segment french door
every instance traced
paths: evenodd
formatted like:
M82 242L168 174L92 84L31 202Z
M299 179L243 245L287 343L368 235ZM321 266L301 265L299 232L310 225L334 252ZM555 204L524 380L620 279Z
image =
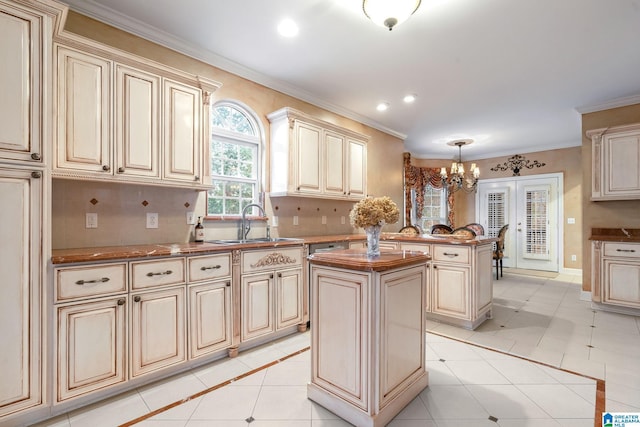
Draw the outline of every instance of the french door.
M505 256L503 262L505 267L552 271L558 271L561 248L559 243L562 232L561 212L562 208L562 198L558 191L562 188L562 174L546 174L523 177L514 177L503 179L483 180L479 182L476 198L476 220L485 227L487 236L496 236L503 225L509 224L505 242Z

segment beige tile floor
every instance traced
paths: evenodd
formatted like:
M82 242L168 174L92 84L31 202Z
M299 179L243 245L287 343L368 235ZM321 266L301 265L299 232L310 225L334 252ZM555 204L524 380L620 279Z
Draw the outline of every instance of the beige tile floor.
M597 379L605 382L607 411L640 412L640 318L592 310L589 303L579 299L581 278L576 276L536 277L505 269L505 276L494 283L494 316L473 332L435 322L428 322L427 343L427 364L431 384L388 425L398 427L500 426L505 427L546 426L594 427ZM211 364L41 423L38 427L115 426L127 424L156 410L156 414L134 424L138 426L179 427L299 427L329 427L350 425L305 397L310 368L309 351L299 351L308 347L310 336L308 332L295 335ZM222 383L236 376L242 379L217 388ZM268 364L272 366L246 374ZM279 363L272 362L294 354Z

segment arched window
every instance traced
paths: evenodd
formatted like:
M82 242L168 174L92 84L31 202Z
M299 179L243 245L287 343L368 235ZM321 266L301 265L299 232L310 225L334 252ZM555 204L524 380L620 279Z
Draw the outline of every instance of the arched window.
M207 216L213 216L240 215L244 207L249 204L258 202L260 192L261 160L261 132L257 121L249 109L237 103L229 101L222 101L212 106L211 113L210 163L213 188L207 193Z

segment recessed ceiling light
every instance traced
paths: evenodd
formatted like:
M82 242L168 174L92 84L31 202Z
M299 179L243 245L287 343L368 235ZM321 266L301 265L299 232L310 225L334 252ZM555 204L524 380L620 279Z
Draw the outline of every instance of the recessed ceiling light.
M278 26L278 33L284 37L294 37L298 34L299 30L298 25L292 20L288 18L284 18Z
M387 102L382 102L378 104L376 108L377 110L383 112L381 111L386 111L389 107L389 103Z
M406 103L412 103L416 100L417 96L414 94L408 94L404 96L403 101Z

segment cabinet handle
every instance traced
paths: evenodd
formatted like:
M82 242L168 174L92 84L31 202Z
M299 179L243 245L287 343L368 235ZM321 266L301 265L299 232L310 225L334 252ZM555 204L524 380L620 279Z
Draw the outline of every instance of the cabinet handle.
M444 252L443 255L450 257L456 257L460 255L456 253L448 253Z
M134 295L134 300L135 302L139 302L141 301L141 297L137 295L135 297Z
M75 282L75 284L80 285L88 284L93 283L102 283L107 282L111 279L107 277L104 277L100 279L86 280L82 280L82 279Z
M147 273L146 276L151 277L158 275L168 275L172 274L172 272L171 270L167 270L167 271L155 273L151 272Z
M123 167L119 167L118 169L118 173L123 173L125 172L125 168Z
M42 177L42 173L39 171L35 171L31 172L31 177L34 178L38 179Z
M32 160L41 160L41 157L39 153L32 153L31 156L30 156Z
M119 300L118 298L117 305L121 306L125 304L125 302L126 302L124 298L120 298Z
M202 271L218 269L222 268L221 267L221 265L214 265L216 266L206 267L205 266L201 267L201 269Z
M108 171L110 170L110 166L106 165L103 165L102 168L103 171Z
M633 253L636 251L633 249L616 249L616 251L620 252Z

